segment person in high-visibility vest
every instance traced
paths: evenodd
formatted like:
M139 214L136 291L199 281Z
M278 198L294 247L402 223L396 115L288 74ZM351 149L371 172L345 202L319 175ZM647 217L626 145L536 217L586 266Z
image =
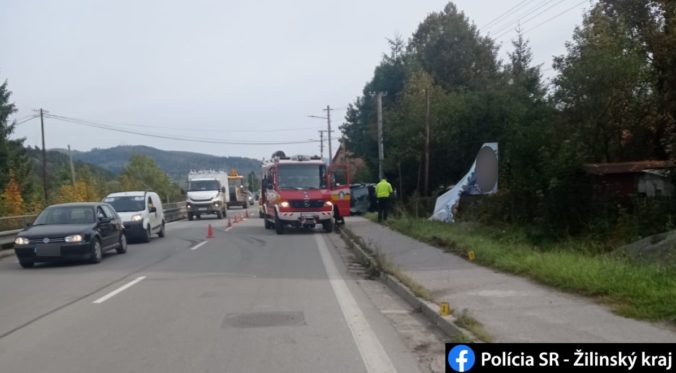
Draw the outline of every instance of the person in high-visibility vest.
M376 195L378 203L378 222L386 221L388 213L389 208L390 196L393 192L392 185L383 177L381 181L376 185Z

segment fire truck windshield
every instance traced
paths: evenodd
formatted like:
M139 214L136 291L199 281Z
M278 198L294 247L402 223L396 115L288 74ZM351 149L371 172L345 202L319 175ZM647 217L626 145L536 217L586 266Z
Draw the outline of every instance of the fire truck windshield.
M325 166L314 164L296 164L292 165L280 165L279 170L279 189L289 189L300 190L325 188Z

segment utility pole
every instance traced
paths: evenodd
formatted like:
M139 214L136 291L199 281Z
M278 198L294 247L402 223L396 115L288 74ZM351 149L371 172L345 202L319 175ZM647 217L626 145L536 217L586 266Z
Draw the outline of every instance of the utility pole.
M68 146L68 152L70 167L71 176L73 188L75 188L76 184L76 179L74 166L71 152L71 148L69 144Z
M377 105L377 122L378 136L378 157L379 177L379 181L384 177L383 170L384 153L383 142L382 104L382 93L378 92L376 95Z
M40 112L41 129L42 139L42 165L43 187L45 202L46 206L48 203L47 176L47 170L46 155L45 142L44 123L43 114L43 110L41 107Z
M424 189L424 195L428 195L429 187L429 164L430 152L429 148L430 138L430 104L429 89L425 89L426 105L426 116L425 120L426 124L425 142L425 160Z
M317 131L320 133L320 158L321 158L323 162L324 141L324 135L323 137L324 132L328 132L325 130L321 130Z
M331 164L333 156L332 150L331 135L331 118L330 113L332 109L331 109L329 105L327 105L326 109L323 109L327 112L327 116L328 136L328 144L329 160L328 164L330 168Z

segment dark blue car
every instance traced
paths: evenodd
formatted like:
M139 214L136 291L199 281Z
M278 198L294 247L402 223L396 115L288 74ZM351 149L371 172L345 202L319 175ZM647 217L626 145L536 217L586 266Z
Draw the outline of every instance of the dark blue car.
M15 252L21 266L25 268L31 267L37 262L50 262L68 260L87 260L94 264L101 261L104 251L115 250L121 254L127 252L127 243L124 232L124 227L120 218L112 207L106 203L69 203L49 206L41 212L34 222L18 234L15 240Z

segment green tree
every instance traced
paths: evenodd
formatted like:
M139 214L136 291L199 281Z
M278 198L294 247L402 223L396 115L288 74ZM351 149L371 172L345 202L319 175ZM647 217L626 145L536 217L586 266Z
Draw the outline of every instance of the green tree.
M656 119L653 132L652 147L657 150L658 156L663 157L669 154L676 158L676 8L676 2L672 0L602 0L599 4L608 16L625 24L630 36L643 48L643 58L648 61L654 76L651 80L652 86L656 94Z
M546 90L542 82L540 67L533 65L531 48L520 32L512 44L514 49L509 54L509 60L503 71L505 84L501 88L501 100L499 106L503 109L504 133L500 143L500 183L501 193L507 197L507 206L498 206L508 208L501 213L511 222L529 222L542 213L541 208L542 197L547 189L549 161L552 149L551 140L554 127L552 123L555 114L551 103L546 100Z
M23 147L23 139L9 139L14 130L16 124L8 122L8 117L16 111L14 104L10 102L11 93L7 88L6 80L0 87L0 187L3 188L9 180L10 170L13 171L15 180L19 183L24 193L24 197L32 191L31 185L27 181L31 171L30 162Z
M180 187L172 182L168 175L160 169L152 158L142 155L133 155L119 177L119 185L122 190L152 190L159 194L161 198L167 201L177 201L181 196Z
M652 141L658 134L650 75L650 68L640 41L632 33L631 27L621 18L609 16L601 6L596 6L585 18L582 26L575 30L573 42L567 44L568 54L555 58L555 67L561 74L556 78L554 99L561 112L564 125L563 132L570 140L579 144L585 160L591 162L607 162L653 158L665 154L661 144Z
M492 39L480 36L477 29L468 19L453 3L448 3L442 12L432 13L419 25L408 46L409 52L415 56L424 70L431 74L435 81L447 90L453 90L461 87L474 88L481 88L492 85L498 73L497 50Z
M411 60L405 51L405 43L399 36L387 41L390 47L389 54L384 54L381 62L375 69L373 78L365 86L360 97L348 106L345 118L345 122L341 127L347 148L354 154L365 160L367 166L372 170L378 170L377 121L376 94L380 92L384 95L382 102L384 113L390 108L396 107L399 93L403 90L409 73ZM384 133L385 143L389 145L390 139L389 133ZM370 173L377 176L377 171Z

